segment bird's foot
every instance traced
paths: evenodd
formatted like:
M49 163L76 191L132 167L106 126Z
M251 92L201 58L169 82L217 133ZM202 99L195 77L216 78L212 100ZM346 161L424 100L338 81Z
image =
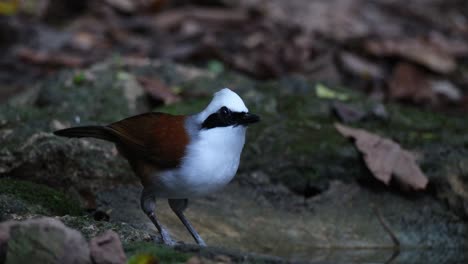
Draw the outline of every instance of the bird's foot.
M177 243L176 241L172 239L169 233L169 232L164 229L162 229L160 233L161 233L162 243L170 247L174 247Z
M207 246L203 239L200 237L199 236L196 240L197 244L201 247L205 247Z

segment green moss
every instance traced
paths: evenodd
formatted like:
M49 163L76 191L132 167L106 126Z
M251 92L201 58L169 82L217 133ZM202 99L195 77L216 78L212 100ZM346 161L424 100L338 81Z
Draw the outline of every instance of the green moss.
M82 72L78 72L78 73L74 75L73 79L73 83L76 85L80 85L84 83L86 81L86 77L84 73Z
M118 233L119 237L123 244L128 243L135 241L147 241L151 239L149 233L145 230L138 229L126 223L118 223L102 221L97 221L88 216L68 216L68 215L60 218L61 221L66 225L72 228L80 231L87 240L91 239L108 230L112 230Z
M249 128L247 142L243 156L240 170L247 171L261 170L266 172L272 179L300 192L308 185L320 189L326 188L329 181L335 179L345 181L368 175L353 144L338 133L333 125L338 120L330 111L334 99L346 99L345 103L368 112L377 104L361 93L341 87L317 85L300 76L286 76L277 81L258 82L226 70L220 71L217 64L210 65L215 74L206 74L188 78L171 63L157 67L147 66L134 69L121 66L117 57L114 63L94 72L94 78L84 81L84 73L64 73L43 84L37 102L32 106L10 107L0 107L0 123L3 129L12 129L3 146L8 153L15 153L27 138L38 131L51 131L51 117L67 125L73 125L111 122L132 114L122 93L122 88L129 74L156 76L172 87L177 87L182 94L206 95L153 110L177 114L196 114L209 103L212 93L223 87L230 87L240 94L251 111L260 115L263 121ZM404 148L422 153L424 157L422 164L424 170L429 174L439 171L443 151L462 148L468 149L467 123L465 119L392 103L385 106L389 116L388 120L370 118L349 125L395 140ZM102 150L87 150L74 152L73 163L66 163L67 168L76 167L86 172L81 175L102 174L129 174L125 163L120 161L116 167L114 161L102 162ZM62 170L63 166L55 166L60 169L43 172L49 174ZM39 151L43 151L48 145L41 145ZM54 140L44 139L52 144Z
M14 197L34 206L39 206L46 209L46 212L40 212L45 214L48 210L49 215L78 215L82 213L79 202L68 197L64 194L46 186L29 182L9 179L3 178L5 179L0 179L0 194L7 195L10 197Z
M361 175L363 169L359 164L359 155L351 143L337 132L333 125L337 121L330 111L331 100L318 98L311 83L308 87L305 83L293 85L302 92L295 93L275 92L280 89L284 90L289 88L274 87L273 83L269 83L266 89L271 92L258 103L256 108L263 121L249 129L248 139L241 169L254 170L260 168L268 172L274 182L282 183L298 194L308 193L312 190L323 190L327 188L329 181L333 179L350 180ZM350 100L358 97L352 92L347 92ZM345 93L340 89L335 89L341 93ZM267 108L262 108L263 104Z
M26 138L39 131L51 131L51 123L54 119L70 125L91 124L104 124L116 121L132 114L129 108L128 103L122 91L123 81L118 80L117 74L112 67L111 68L94 72L95 78L86 82L82 81L82 77L85 73L63 72L47 80L41 84L37 97L33 100L35 104L27 105L4 104L0 106L0 121L2 124L2 129L15 129L15 136L10 136L7 141L9 146L16 146L22 143Z
M157 259L161 263L185 263L191 256L191 255L184 253L179 252L171 248L162 245L158 245L153 242L135 242L124 245L124 249L128 257L128 263L133 264L142 263L141 260L146 259L153 257Z
M282 183L301 195L308 186L321 190L325 188L330 180L351 181L369 174L352 142L338 133L333 124L340 121L331 113L331 106L334 100L318 96L315 84L292 77L283 79L279 82L265 82L257 86L259 95L246 101L247 105L261 116L262 121L249 129L246 150L242 159L241 170L265 170L271 177L273 181ZM389 103L386 107L389 118L385 120L376 118L369 118L349 125L392 139L406 149L420 151L432 162L438 159L439 148L443 145L447 148L456 148L466 145L468 141L466 121L461 118L422 110L418 108ZM376 103L357 92L338 87L326 87L334 93L347 94L346 103L369 114Z
M215 75L220 74L225 71L225 68L223 63L217 60L210 60L209 62L208 60L207 67L208 71L209 71Z

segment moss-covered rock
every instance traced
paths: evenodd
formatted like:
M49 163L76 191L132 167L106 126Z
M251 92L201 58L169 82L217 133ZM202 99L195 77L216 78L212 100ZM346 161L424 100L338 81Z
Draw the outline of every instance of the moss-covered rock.
M29 182L10 179L0 179L0 220L4 214L5 215L13 213L18 214L25 214L58 215L79 215L83 213L77 200L67 196L61 192L44 185L36 184Z
M147 232L150 230L140 229L136 228L127 223L120 223L101 221L97 221L88 216L64 216L59 218L64 224L74 229L79 230L83 234L85 238L90 239L102 233L107 230L112 230L116 232L119 236L123 244L131 242L140 241L151 241L152 239L151 235Z
M358 121L351 125L396 140L404 148L419 153L421 168L429 176L430 186L426 192L409 194L375 181L361 161L360 155L352 144L336 131L333 124L338 120L331 110L332 103L337 100L369 112L377 103L356 92L340 87L331 87L296 76L289 76L277 81L257 82L230 72L208 74L171 64L150 64L134 67L118 61L92 67L86 74L66 72L44 84L29 100L19 100L0 107L0 139L5 143L0 150L0 177L9 177L43 183L76 195L83 199L115 185L136 180L125 161L119 157L111 144L95 140L83 139L67 140L55 137L50 132L55 129L84 124L108 123L149 108L135 78L139 75L153 76L165 81L171 89L190 99L153 110L181 114L197 113L206 105L212 93L222 87L231 87L240 94L251 111L260 115L263 121L250 128L236 183L229 191L192 204L199 216L194 222L209 240L238 248L288 256L293 251L305 257L314 247L392 247L393 242L379 220L379 214L387 221L404 247L463 247L467 246L466 225L461 219L467 215L466 155L468 151L468 124L463 118L433 113L410 107L391 104L384 105L388 114L386 119L370 117ZM93 236L105 229L112 229L119 233L124 243L151 239L144 225L125 225L112 220L120 219L148 221L144 215L124 218L126 213L138 211L138 190L123 186L130 192L119 192L120 198L108 198L106 207L114 202L119 210L111 214L111 222L99 222L83 216L62 218L65 223L78 229L88 236ZM23 213L29 202L16 198L16 194L0 194L18 212ZM171 212L167 219L162 212L162 220L177 221ZM182 226L178 231L186 233ZM32 213L43 213L38 209Z
M9 103L0 106L0 139L3 143L0 147L0 177L5 176L42 183L69 193L73 193L80 198L83 205L87 207L94 207L94 193L113 184L131 182L136 180L126 161L117 156L117 152L111 143L82 140L67 140L53 136L50 132L61 128L83 124L106 124L147 109L145 104L140 103L144 101L143 91L136 81L133 75L128 74L118 63L111 63L91 68L83 72L64 72L40 84L34 93L29 92L12 99ZM77 76L88 75L86 80L77 81Z
M333 125L338 120L331 110L333 102L341 98L329 98L321 96L317 90L323 85L295 77L289 77L277 82L256 83L240 77L240 82L226 81L226 83L242 83L241 87L231 86L241 93L251 111L260 114L262 122L250 128L240 170L247 171L260 168L268 173L274 182L284 184L296 193L308 197L326 190L330 181L336 179L348 182L371 177L361 160L360 155L351 143L337 132ZM421 153L421 166L430 178L445 177L440 161L440 151L456 152L467 147L468 137L465 132L468 126L463 118L425 111L412 107L386 103L385 107L389 118L366 118L353 125L392 139L400 143L403 147ZM204 90L207 96L194 100L158 108L155 110L179 114L197 113L209 100L211 93L219 88L206 86ZM368 113L378 104L358 93L338 87L327 88L341 96L345 103ZM183 86L187 93L193 87ZM194 80L194 87L199 87L198 80Z

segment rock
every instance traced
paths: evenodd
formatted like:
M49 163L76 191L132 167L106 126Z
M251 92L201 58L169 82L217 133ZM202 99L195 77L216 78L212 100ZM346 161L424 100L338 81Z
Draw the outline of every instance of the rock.
M127 223L123 222L114 222L96 221L92 219L87 216L70 216L66 215L58 218L59 220L63 222L68 226L78 230L88 239L91 239L108 230L113 230L117 232L123 244L136 241L151 241L152 238L149 232L152 230L145 228L137 228Z
M370 40L365 43L365 49L370 53L377 56L398 56L405 59L427 67L432 70L439 73L447 74L455 70L457 66L456 58L449 52L444 50L423 38L401 38L397 39Z
M441 172L434 175L434 186L437 186L437 194L439 198L447 203L454 212L463 217L464 220L468 219L468 151L464 150L462 151L452 152L444 154L446 161L442 167Z
M2 26L0 29L0 47L3 49L7 48L14 44L17 40L19 36L20 30L19 26L18 19L12 16L1 16L0 19L0 24L1 22Z
M72 197L54 189L44 185L23 181L4 178L0 178L0 221L9 219L8 215L13 214L19 214L23 215L27 214L46 215L78 215L83 213L77 200Z
M118 233L108 229L100 235L95 237L90 240L89 245L81 233L64 225L60 220L52 218L38 218L21 221L8 221L0 224L0 263L5 263L1 261L6 259L7 263L29 263L25 260L36 259L40 263L72 263L117 264L126 263L126 257ZM125 230L121 227L109 225L101 228L93 228L99 231L106 227ZM84 228L93 229L92 225L89 224ZM70 221L69 217L64 217L63 219ZM144 240L140 238L139 241Z
M150 63L142 66L126 65L125 74L135 76L141 73L163 80L172 87L176 87L185 100L154 110L175 113L194 113L204 107L212 92L228 84L242 96L251 110L261 115L262 122L250 128L236 181L229 185L223 192L192 201L187 211L187 216L209 245L222 245L239 251L320 259L330 263L343 262L343 255L333 257L325 248L372 248L392 247L393 243L374 212L374 206L404 247L441 247L462 248L468 244L466 233L468 225L459 218L467 216L467 168L455 169L461 163L466 164L468 135L459 132L467 130L466 118L426 112L390 103L384 104L388 118L367 118L357 121L355 125L392 139L412 151L417 151L423 158L418 163L431 182L427 191L408 198L392 188L385 188L369 176L352 144L338 134L332 124L337 120L329 111L333 99L317 96L315 83L292 76L278 81L256 82L232 73L222 73L213 77L203 76L189 77L167 65L161 66ZM118 78L121 66L108 63L95 68L95 79L80 85L76 83L66 84L76 73L65 72L56 79L42 84L37 100L30 104L0 106L0 131L2 146L0 150L0 177L38 181L65 191L97 195L97 208L109 213L109 222L95 220L86 216L62 216L58 218L68 225L81 231L87 239L111 228L117 233L125 247L135 241L150 240L157 234L152 224L140 209L139 200L141 189L138 185L122 185L134 177L128 165L116 153L111 144L87 139L65 140L51 136L51 120L56 120L54 127L111 122L133 114L122 90L124 78ZM8 207L10 218L25 218L44 213L38 210L34 212L23 210L36 202L32 198L22 202L22 196L13 193L5 194L0 191L0 210ZM162 223L168 226L174 238L192 243L191 237L166 203L161 201L157 208ZM375 104L357 92L333 86L328 89L346 99L346 103L368 111ZM383 254L377 259L366 252L357 253L361 262L385 262L390 256ZM449 259L460 262L455 254ZM399 258L395 262L408 263Z
M100 77L83 83L72 81L85 73L74 72L61 74L50 82L43 83L33 100L27 100L27 103L14 106L2 106L0 113L0 118L15 128L2 136L2 142L8 142L0 147L0 173L12 177L44 184L69 193L74 193L81 198L82 204L89 208L94 206L93 194L112 182L116 183L129 182L136 180L126 161L120 158L116 158L117 154L113 145L108 143L84 140L64 140L54 136L50 132L56 129L57 122L64 126L78 125L83 122L108 123L137 112L133 105L144 106L139 100L144 96L137 93L130 98L124 97L130 90L139 88L128 85L126 80L118 78L119 72L106 75L98 65L85 72ZM17 112L12 109L23 108L32 115ZM72 96L76 103L71 104L67 103L66 96ZM114 110L109 111L97 106L103 103ZM103 119L94 117L103 115L108 116ZM91 155L96 157L92 163ZM53 120L49 114L54 113ZM103 165L101 171L99 163ZM92 115L93 110L98 111Z
M150 109L143 90L138 83L134 73L117 69L113 62L102 62L82 71L64 72L51 79L13 98L6 104L0 106L0 141L5 143L0 145L0 177L6 176L46 185L81 198L82 205L87 208L94 208L94 194L114 184L128 183L137 181L127 162L119 156L113 144L92 139L70 140L59 138L50 133L57 129L76 125L93 123L106 124ZM182 85L186 82L198 79L208 80L213 77L202 71L188 67L164 65L150 61L148 68L168 73L162 79L171 81L171 84ZM200 83L200 85L192 85L191 92L207 94L206 90L219 85Z
M198 256L194 256L187 260L186 264L226 264L235 263L232 259L228 257L223 255L218 255L220 256L214 256L212 260L207 258L203 258Z
M8 244L9 234L9 225L5 224L1 225L0 226L0 263L4 263L6 256L6 252Z
M94 238L90 242L90 246L91 256L93 263L98 264L122 264L126 263L126 257L122 245L118 236L114 231L107 231L99 236Z
M0 229L4 236L7 231L9 237L6 252L6 263L31 263L31 259L36 263L62 263L85 264L91 263L90 252L86 241L80 233L67 227L58 220L51 218L40 218L18 222L8 222L0 224Z

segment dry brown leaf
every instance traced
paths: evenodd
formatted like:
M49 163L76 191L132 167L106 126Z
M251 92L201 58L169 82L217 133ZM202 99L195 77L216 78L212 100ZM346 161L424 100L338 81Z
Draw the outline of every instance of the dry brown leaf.
M27 48L19 48L16 54L19 58L29 63L33 64L44 65L54 67L64 66L69 67L77 67L84 66L85 62L82 58L72 55L66 54L61 52L51 53L40 51L35 50Z
M442 34L435 31L434 31L429 34L428 39L432 44L436 46L440 49L456 57L463 57L468 55L468 44L465 40L457 38L448 38L443 35Z
M201 8L190 7L186 8L181 8L164 11L154 18L154 25L161 29L167 29L172 28L178 26L186 21L191 20L200 22L202 21L206 22L205 25L212 26L230 24L234 24L245 23L248 19L248 15L245 11L241 10L228 10L220 8Z
M379 65L372 62L364 58L352 53L346 52L342 52L339 57L342 65L345 70L350 73L358 76L363 78L378 79L383 79L385 75L383 69Z
M105 0L106 3L116 9L122 12L129 13L133 13L139 11L145 10L146 11L150 10L153 11L157 11L168 4L168 0Z
M460 102L462 98L462 94L459 88L453 84L453 83L448 80L440 79L435 79L430 81L430 86L432 91L436 94L444 96L447 99L453 102Z
M332 110L341 121L345 123L352 123L360 121L366 117L367 113L355 106L349 105L338 101L334 101L332 105Z
M95 47L98 41L95 35L89 32L83 31L74 34L71 39L70 44L72 47L78 50L85 51L89 51Z
M437 105L440 104L440 98L454 102L459 102L462 98L462 94L459 88L447 79L436 79L432 78L427 74L412 65L405 63L399 63L396 67L388 83L389 91L389 96L391 99L404 100L410 101L416 103L429 103L433 105Z
M366 41L365 46L366 50L374 55L381 56L399 56L424 66L436 72L446 74L454 71L457 66L455 58L450 51L445 50L440 46L433 43L423 38L412 38L408 39L396 39L374 40Z
M393 175L399 182L416 190L422 190L426 188L428 180L417 164L415 156L410 152L402 149L400 145L393 141L379 136L361 129L357 129L349 127L336 123L334 127L345 137L355 139L355 145L363 155L365 163L369 169L377 179L388 185Z
M139 76L141 77L137 77L138 82L139 82L147 93L153 98L157 100L160 100L164 102L164 104L171 104L180 101L180 97L172 92L170 88L164 83L161 80L152 78L145 77Z
M395 68L393 73L390 79L388 84L389 88L389 96L391 99L404 100L411 101L415 103L430 103L435 104L437 101L435 94L430 86L430 81L422 71L408 63L399 63Z

